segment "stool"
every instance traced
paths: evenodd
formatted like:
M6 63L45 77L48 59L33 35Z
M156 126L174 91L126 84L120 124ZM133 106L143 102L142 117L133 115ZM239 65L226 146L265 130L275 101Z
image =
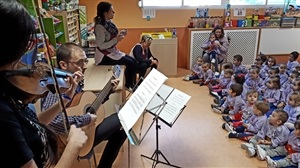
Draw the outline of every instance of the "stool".
M82 157L78 157L78 161L82 160L83 159L87 159L89 163L89 167L92 168L96 168L97 167L97 163L95 153L93 148L87 155ZM93 159L94 163L94 166L92 163L91 159Z

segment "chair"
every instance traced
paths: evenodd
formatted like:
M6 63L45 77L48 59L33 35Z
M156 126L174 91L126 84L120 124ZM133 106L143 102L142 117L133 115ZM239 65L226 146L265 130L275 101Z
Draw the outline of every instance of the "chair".
M95 153L93 148L87 155L82 157L78 157L78 161L82 160L83 159L87 159L89 163L89 167L92 168L96 168L97 167L97 163ZM93 162L90 160L93 159Z

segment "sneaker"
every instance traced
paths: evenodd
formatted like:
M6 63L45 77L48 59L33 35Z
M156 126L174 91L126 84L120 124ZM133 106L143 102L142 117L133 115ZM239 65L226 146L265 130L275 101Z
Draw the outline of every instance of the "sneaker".
M214 74L217 78L220 74L217 70Z
M130 87L125 87L125 90L131 93L133 93L133 89Z
M225 129L229 132L233 132L234 131L232 126L231 126L227 123L225 123Z
M249 148L254 148L254 145L251 143L242 143L241 146L242 149L247 150Z
M225 129L225 124L226 124L228 123L223 123L222 125L222 129Z
M211 63L215 63L216 61L217 60L213 58L211 61Z
M247 149L247 153L249 157L253 157L256 153L255 148L253 147L251 147Z
M201 80L193 80L193 83L196 84L200 84Z
M266 156L266 160L268 167L269 168L277 168L277 163L272 159L268 156Z
M256 145L257 153L257 155L260 161L261 159L262 161L265 160L266 156L266 151L263 149L258 145Z
M221 110L217 108L213 108L213 110L212 108L213 112L220 114L222 114L222 111Z
M184 77L183 78L184 81L189 81L190 80L190 76L188 75Z
M232 122L231 118L229 116L225 115L222 116L222 117L225 122L228 122L226 123Z
M220 100L219 96L214 99L213 100L215 104L221 104L221 100Z
M218 108L220 106L212 104L211 105L212 110L214 108Z
M211 96L212 95L214 97L218 97L219 96L217 92L209 92Z
M229 132L228 137L229 138L238 138L238 133L234 131L233 132Z

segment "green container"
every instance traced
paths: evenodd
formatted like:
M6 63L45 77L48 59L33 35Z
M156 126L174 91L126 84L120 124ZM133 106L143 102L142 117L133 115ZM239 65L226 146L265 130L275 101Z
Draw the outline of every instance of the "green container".
M246 18L244 27L252 27L252 19L247 19Z

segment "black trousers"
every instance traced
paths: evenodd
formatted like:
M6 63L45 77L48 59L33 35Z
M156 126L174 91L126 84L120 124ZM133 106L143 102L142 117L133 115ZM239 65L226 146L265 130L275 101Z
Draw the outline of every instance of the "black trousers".
M105 140L108 140L107 144L104 150L97 168L111 168L118 154L120 149L127 137L124 131L125 130L120 130L122 126L121 126L117 113L115 113L105 118L96 128L95 137L93 146L95 147L96 146L100 143Z
M106 56L104 56L102 60L99 64L100 65L124 65L126 66L125 73L125 87L129 88L134 86L136 82L136 72L137 64L135 59L134 58L127 55L125 55L125 56L118 60L111 59L110 57Z
M151 67L151 71L154 67L156 70L157 66L158 65L153 64L155 65L150 65L150 66L147 64L143 62L142 63L138 63L137 66L137 71L139 75L139 78L143 77L144 79L145 75L145 74L148 68ZM158 61L158 59L154 58L154 60Z

